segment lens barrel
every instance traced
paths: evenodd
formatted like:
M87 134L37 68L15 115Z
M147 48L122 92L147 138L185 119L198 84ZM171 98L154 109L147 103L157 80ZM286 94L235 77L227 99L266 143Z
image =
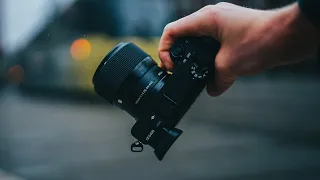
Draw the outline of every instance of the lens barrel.
M111 103L119 107L127 112L137 120L145 119L149 114L155 112L151 112L155 107L160 94L160 90L165 85L165 78L168 74L165 70L161 69L153 59L146 53L134 44L132 43L120 43L105 57L97 69L93 78L93 82L95 90L97 93Z
M93 80L94 87L96 92L110 102L114 101L118 91L126 79L138 64L142 62L146 58L150 55L147 54L134 44L132 43L120 43L111 51L107 55L103 60L97 69L94 75Z

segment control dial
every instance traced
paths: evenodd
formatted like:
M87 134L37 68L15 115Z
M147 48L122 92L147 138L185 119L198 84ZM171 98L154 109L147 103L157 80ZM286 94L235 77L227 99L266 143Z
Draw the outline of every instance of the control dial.
M194 78L198 79L202 79L208 76L209 70L208 68L204 67L200 67L198 64L194 63L191 67L191 73Z

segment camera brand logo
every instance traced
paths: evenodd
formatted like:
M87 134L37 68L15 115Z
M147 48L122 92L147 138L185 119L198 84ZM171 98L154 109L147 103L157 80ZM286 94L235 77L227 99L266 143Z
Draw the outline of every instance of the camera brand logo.
M136 101L135 104L138 104L142 98L149 89L154 82L155 81L151 81L148 85L142 92L139 97Z
M155 132L155 130L151 130L151 131L147 137L146 136L146 141L150 141L149 140Z

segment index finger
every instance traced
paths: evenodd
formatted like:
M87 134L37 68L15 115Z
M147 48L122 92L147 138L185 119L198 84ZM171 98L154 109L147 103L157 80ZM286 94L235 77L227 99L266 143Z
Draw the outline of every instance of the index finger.
M158 52L159 57L165 67L169 70L173 70L173 64L171 60L169 51L175 40L180 37L189 36L203 36L205 35L217 38L217 34L216 27L212 13L212 8L206 7L190 15L168 24L164 29L162 36L160 40Z

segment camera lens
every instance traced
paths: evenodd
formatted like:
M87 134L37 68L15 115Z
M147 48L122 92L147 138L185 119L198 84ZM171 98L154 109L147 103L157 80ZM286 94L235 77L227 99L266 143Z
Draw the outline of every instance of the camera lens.
M103 97L111 103L120 107L137 119L141 118L149 112L147 111L152 109L152 105L156 102L156 98L160 90L164 84L164 79L168 74L158 66L156 62L146 53L134 44L132 43L120 43L111 51L107 55L103 60L97 69L93 78L93 82L95 90L99 95Z

